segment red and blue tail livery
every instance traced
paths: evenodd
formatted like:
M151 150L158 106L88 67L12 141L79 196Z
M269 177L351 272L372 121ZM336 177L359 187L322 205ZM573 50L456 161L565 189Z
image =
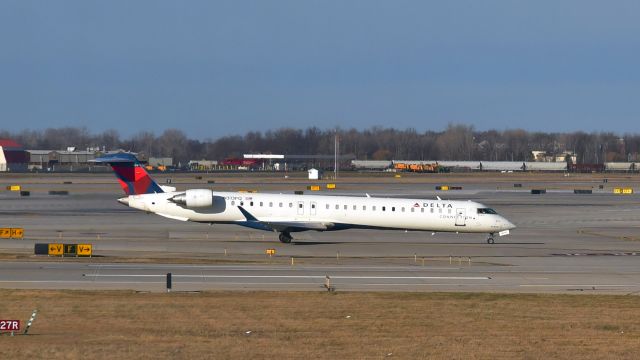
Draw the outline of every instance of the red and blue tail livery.
M100 163L108 163L113 169L120 184L126 195L134 195L160 193L164 192L162 188L152 179L144 168L134 155L130 153L119 153L107 155L94 159L93 162Z

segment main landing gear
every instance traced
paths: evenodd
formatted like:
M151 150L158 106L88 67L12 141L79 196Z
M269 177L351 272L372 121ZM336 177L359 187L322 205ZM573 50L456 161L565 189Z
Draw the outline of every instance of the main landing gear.
M292 239L290 233L286 232L282 232L279 234L279 238L280 242L285 243L291 243Z
M487 243L490 244L494 244L494 233L490 233L487 239Z

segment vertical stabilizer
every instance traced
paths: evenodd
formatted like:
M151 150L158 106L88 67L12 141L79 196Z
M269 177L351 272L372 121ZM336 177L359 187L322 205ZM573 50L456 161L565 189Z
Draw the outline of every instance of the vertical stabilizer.
M120 184L126 195L136 195L154 193L164 193L162 189L150 176L134 155L129 153L119 153L104 156L93 160L93 162L100 163L108 163L113 169Z

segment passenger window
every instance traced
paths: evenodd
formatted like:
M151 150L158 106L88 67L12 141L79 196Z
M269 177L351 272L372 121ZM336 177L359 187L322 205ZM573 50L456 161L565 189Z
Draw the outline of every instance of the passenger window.
M336 211L337 210L339 209L339 205L337 203L335 206Z
M344 205L344 210L347 210L348 206L346 205Z
M392 207L392 211L395 212L395 207Z
M401 209L401 212L405 212L405 208L403 206Z
M293 207L293 203L289 203L289 207L292 208Z
M434 213L434 208L431 208L430 211L432 213Z
M411 211L412 213L416 211L415 210L412 206ZM404 209L404 208L403 207L403 209Z
M353 210L357 210L357 206L355 205L353 205Z
M252 200L250 203L251 208L252 206L253 208L254 203Z
M235 206L235 201L231 201L231 205L234 206Z
M299 203L298 206L299 208L303 208L303 204L301 203Z
M279 204L279 207L283 207L283 203L281 201Z
M362 207L363 212L365 209L366 211L366 207L364 204Z
M269 207L273 207L273 202L269 202Z
M259 204L260 207L263 207L263 203L262 200Z
M376 206L373 206L372 209L374 211L376 211Z
M448 209L448 214L451 214L452 213L452 209Z
M382 211L385 211L386 209L386 208L384 205L382 208Z
M240 206L244 206L244 202L242 200L240 203Z
M442 210L444 209L440 208L439 211L439 212L441 215L443 211Z
M330 206L329 204L326 204L326 208L327 210L331 207Z
M421 213L424 213L424 208L421 208Z

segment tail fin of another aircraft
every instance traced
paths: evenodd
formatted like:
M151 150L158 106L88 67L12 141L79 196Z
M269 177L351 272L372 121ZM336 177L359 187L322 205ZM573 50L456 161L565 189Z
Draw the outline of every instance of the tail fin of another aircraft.
M93 162L100 163L108 163L113 169L120 184L126 195L135 195L153 193L164 193L163 189L152 179L144 168L133 154L127 153L118 153L104 156L93 160Z

